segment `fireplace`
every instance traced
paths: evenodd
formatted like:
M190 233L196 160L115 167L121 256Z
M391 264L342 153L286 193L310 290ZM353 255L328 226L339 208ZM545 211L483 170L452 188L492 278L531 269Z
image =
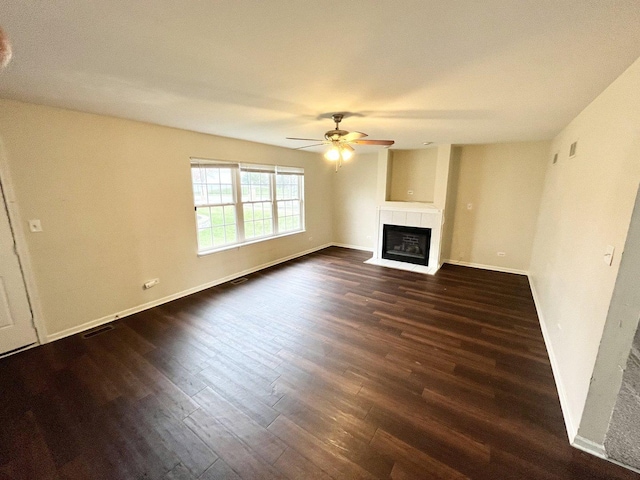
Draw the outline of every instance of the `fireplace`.
M431 241L431 228L424 228L384 224L383 228L382 249L382 258L385 259L420 265L428 266L429 253Z
M441 241L443 223L444 219L442 210L426 204L405 204L401 202L386 202L378 207L378 225L377 236L372 258L366 261L366 263L420 273L432 275L436 273L440 267ZM403 251L402 242L403 235L400 233L400 241L396 235L389 237L386 232L390 230L397 234L399 230L409 235L419 235L418 245L422 252L417 252L415 247L407 248L407 244L415 244L414 240L405 241L405 246ZM419 243L421 238L423 243ZM423 249L419 245L424 245Z

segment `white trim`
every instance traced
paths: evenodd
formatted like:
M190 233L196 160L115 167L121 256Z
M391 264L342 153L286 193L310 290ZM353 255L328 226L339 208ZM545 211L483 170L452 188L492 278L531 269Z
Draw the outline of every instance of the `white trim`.
M578 434L576 436L571 444L573 447L581 450L604 459L607 459L605 450L604 446L583 437Z
M200 285L156 300L90 321L85 323L47 336L47 341L53 341L88 330L113 321L123 317L129 316L154 307L201 291L230 281L240 277L254 273L258 271L332 246L331 242L323 245L310 249L285 257L218 279Z
M216 249L208 250L197 252L197 256L200 257L209 255L225 251L236 249L270 240L284 237L297 234L305 233L307 231L304 229L298 230L275 235L261 237L240 243L230 244L220 247Z
M26 290L31 310L33 323L39 344L43 344L47 342L47 334L40 299L36 285L35 279L26 241L22 227L23 223L18 208L12 182L6 159L6 151L0 137L0 179L6 202L9 220L13 233L17 255L19 259Z
M330 245L337 247L344 248L346 248L356 250L371 252L373 252L373 248L360 246L349 244L335 243L335 242Z
M540 304L539 297L535 288L535 284L529 274L529 282L543 337L550 361L563 416L565 422L565 426L570 444L579 448L575 443L577 432L577 427L573 424L566 392L561 377L557 359L553 349Z
M640 473L640 470L611 458L607 456L604 446L583 437L578 434L570 446L588 453L637 473Z
M445 259L441 262L456 265L464 266L505 273L510 273L524 275L528 275L528 271L518 269L514 269L506 267L495 266L454 260L449 259Z

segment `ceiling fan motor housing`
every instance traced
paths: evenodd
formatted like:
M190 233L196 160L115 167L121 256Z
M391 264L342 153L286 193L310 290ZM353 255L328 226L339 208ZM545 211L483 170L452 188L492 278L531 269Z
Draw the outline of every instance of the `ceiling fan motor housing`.
M350 132L343 130L335 129L333 130L328 131L324 134L326 139L331 141L335 141L341 139L339 138L345 136Z

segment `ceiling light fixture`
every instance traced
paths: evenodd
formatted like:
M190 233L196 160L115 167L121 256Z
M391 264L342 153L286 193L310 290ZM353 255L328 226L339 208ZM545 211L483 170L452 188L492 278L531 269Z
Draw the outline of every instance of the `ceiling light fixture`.
M355 151L350 145L342 144L338 141L334 141L331 147L325 152L324 157L328 160L336 163L336 173L341 166L342 166L342 162L350 160L353 156Z
M366 139L367 134L360 132L351 132L340 129L340 123L343 119L345 114L341 113L332 114L332 118L335 123L335 128L326 132L323 139L316 139L293 137L286 137L290 140L300 140L310 142L320 142L298 148L295 150L320 146L321 145L329 145L329 149L324 154L325 159L332 162L336 162L335 172L341 167L343 161L347 161L351 159L355 153L355 149L350 144L363 145L372 145L389 147L394 144L394 140L380 140Z

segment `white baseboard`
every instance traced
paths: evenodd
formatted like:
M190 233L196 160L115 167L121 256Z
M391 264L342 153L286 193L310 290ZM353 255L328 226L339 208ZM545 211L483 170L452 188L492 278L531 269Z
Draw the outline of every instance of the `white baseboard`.
M364 247L355 245L338 243L333 243L330 245L338 247L351 249L358 250L362 251L373 252L373 248Z
M603 445L598 444L594 442L579 435L576 435L571 445L576 448L586 452L604 459L607 459L605 450Z
M475 263L461 261L448 259L444 259L441 263L447 263L451 264L476 268L505 273L510 273L524 275L528 275L528 272L524 270L514 269L506 267L502 267Z
M613 459L607 456L604 446L583 437L577 435L571 445L573 447L593 455L637 473L640 473L640 470Z
M51 334L46 337L47 342L56 340L88 330L113 321L169 302L198 292L230 281L270 267L314 252L334 245L331 242L323 245L260 265L201 285L149 302L112 314Z
M562 412L569 441L573 446L577 435L577 426L574 425L570 413L570 409L564 385L560 373L558 364L542 312L538 295L531 277L529 275L529 282L543 337L550 361L555 382L559 397Z

